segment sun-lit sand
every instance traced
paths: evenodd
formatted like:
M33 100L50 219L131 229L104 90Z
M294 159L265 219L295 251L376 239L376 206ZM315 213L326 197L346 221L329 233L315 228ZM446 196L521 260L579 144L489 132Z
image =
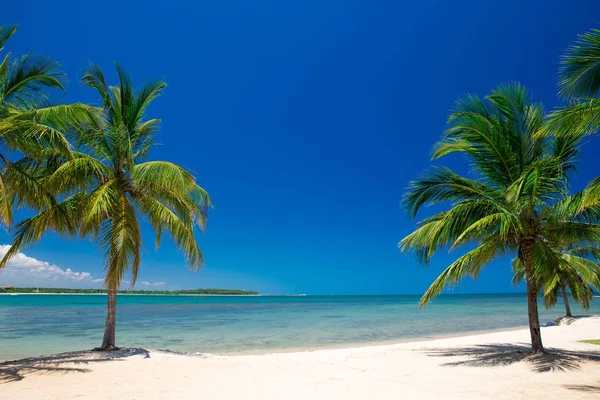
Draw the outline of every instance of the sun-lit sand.
M570 325L543 328L543 339L550 354L532 358L527 352L529 335L527 330L520 330L389 345L276 354L233 356L186 356L164 352L139 352L135 355L107 360L102 354L90 353L23 360L0 365L0 398L5 399L235 399L553 399L600 399L600 346L578 342L578 340L600 338L600 317L577 319Z

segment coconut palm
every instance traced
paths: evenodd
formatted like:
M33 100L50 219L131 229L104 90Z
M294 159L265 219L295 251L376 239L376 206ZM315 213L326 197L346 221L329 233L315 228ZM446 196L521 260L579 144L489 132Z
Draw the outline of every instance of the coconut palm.
M44 181L43 188L60 200L47 207L37 215L17 225L13 245L2 261L4 263L26 245L38 240L49 228L65 235L76 232L82 237L92 238L104 254L106 272L105 283L108 292L107 315L103 341L99 350L116 350L115 330L116 324L116 294L126 272L131 274L131 286L135 284L141 261L140 252L142 244L140 218L147 220L156 233L156 247L160 244L162 232L167 231L182 251L192 269L199 269L204 259L195 238L195 226L204 229L207 211L211 204L209 196L197 183L193 174L178 165L164 161L145 161L157 131L159 119L144 120L145 112L150 103L160 95L166 85L162 82L147 84L139 91L135 91L129 76L117 66L119 86L108 86L100 68L92 66L82 79L83 84L96 90L102 99L105 119L92 122L79 128L76 152Z
M524 266L532 350L535 354L544 351L539 324L537 299L541 286L536 278L544 269L549 260L556 262L558 244L551 241L587 243L595 244L600 238L600 226L593 223L600 179L593 182L582 192L566 197L567 175L575 160L578 140L572 138L551 140L535 134L541 128L544 117L543 106L532 103L528 91L519 84L501 85L483 99L476 96L468 96L460 100L449 119L449 126L442 139L434 149L433 160L452 153L460 153L466 156L473 170L473 177L464 177L447 168L436 168L427 172L419 179L411 183L403 201L411 216L415 216L423 205L440 204L449 208L423 220L416 230L402 240L399 245L403 251L413 251L421 262L428 263L433 255L442 248L453 250L464 245L474 246L443 271L421 298L421 307L427 304L448 285L457 284L466 274L475 278L489 262L509 254L515 254Z
M568 105L559 109L550 115L548 126L548 130L561 135L576 135L596 133L600 130L600 30L594 29L579 36L575 44L568 49L562 58L559 85L560 90L559 94L568 101Z
M13 61L10 52L0 61L0 146L4 151L0 156L0 218L7 227L12 221L12 209L14 201L36 207L47 201L47 195L40 192L31 170L46 158L68 154L70 147L64 135L68 130L86 120L94 110L90 107L81 104L61 105L50 105L45 89L55 89L64 90L65 75L56 61L43 57L27 54ZM14 26L8 28L0 26L0 54L6 42L15 32L18 27ZM15 152L28 160L20 163L15 163L9 159L9 153ZM36 170L35 175L39 176L41 170Z
M536 276L539 282L543 283L544 294L543 299L546 308L551 308L556 304L558 297L562 296L565 308L565 316L570 317L572 316L567 290L568 289L573 299L581 305L587 311L593 298L594 290L600 289L600 266L598 262L600 255L600 247L596 246L576 247L556 251L556 255L542 272L541 276ZM514 275L513 284L519 285L525 276L523 265L518 258L513 258L513 269Z

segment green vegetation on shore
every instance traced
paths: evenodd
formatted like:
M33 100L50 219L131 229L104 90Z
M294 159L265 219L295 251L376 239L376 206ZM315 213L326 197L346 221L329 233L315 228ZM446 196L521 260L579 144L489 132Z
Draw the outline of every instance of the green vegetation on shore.
M137 294L160 295L258 295L259 293L255 291L251 291L232 289L217 289L212 288L208 289L200 289L178 290L171 291L165 290L121 290L117 292L120 294ZM33 293L50 294L107 294L107 289L83 289L61 288L0 288L0 293L8 293L29 294Z
M600 339L591 339L589 340L580 340L580 342L587 343L591 344L600 345Z

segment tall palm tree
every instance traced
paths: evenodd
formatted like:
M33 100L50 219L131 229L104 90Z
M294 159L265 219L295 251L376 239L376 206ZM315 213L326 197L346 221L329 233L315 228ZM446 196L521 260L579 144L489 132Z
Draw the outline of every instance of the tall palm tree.
M568 105L560 108L550 115L547 129L561 135L576 135L596 133L600 130L600 29L593 29L578 37L576 43L569 48L562 57L559 85L560 90L559 94L568 101Z
M140 252L142 244L140 225L140 218L145 218L156 232L156 247L160 244L162 232L166 230L182 251L192 269L198 269L204 260L195 238L194 227L204 230L208 208L212 206L209 196L196 182L194 175L184 168L166 161L145 161L152 144L159 123L157 119L144 120L145 112L151 101L158 97L166 86L163 82L148 83L139 91L135 91L129 76L118 66L119 86L108 86L100 68L92 66L82 79L83 84L97 90L102 100L104 118L79 128L77 143L78 152L56 169L44 182L43 188L60 199L35 216L17 225L13 245L2 261L2 265L24 246L39 239L49 228L66 235L76 231L82 237L89 237L98 242L105 256L106 270L105 284L108 292L107 315L103 341L99 350L116 350L115 330L116 326L116 294L125 273L130 272L133 287L136 280L141 261Z
M573 139L548 140L536 134L541 128L544 117L543 106L532 103L528 91L519 84L501 85L483 99L476 96L468 96L460 100L449 119L449 126L443 138L434 149L433 160L451 153L460 153L466 156L474 172L472 178L461 176L447 168L436 168L427 172L418 180L412 182L403 200L413 218L423 205L442 204L450 208L423 220L415 231L403 239L399 245L403 251L413 250L420 261L428 263L435 252L443 248L455 249L463 245L475 245L474 249L467 251L443 271L421 298L421 307L428 303L448 285L456 285L466 274L476 278L483 267L493 260L508 254L516 254L525 269L530 334L533 353L544 352L540 329L537 303L540 287L536 278L546 267L546 261L555 259L558 246L553 240L595 244L600 238L600 226L591 221L590 210L598 205L597 191L600 186L600 178L582 192L565 198L567 187L567 173L575 161L577 140Z
M38 164L48 157L55 157L61 154L67 156L71 148L64 135L68 130L88 119L94 109L83 104L59 105L51 105L45 90L50 89L64 90L65 76L57 62L49 58L27 54L13 61L10 53L5 55L0 64L0 147L3 151L0 155L0 219L7 227L12 221L12 209L14 201L36 207L49 200L47 196L40 192L30 168ZM0 54L8 39L16 32L17 26L7 28L0 25ZM12 162L7 153L15 152L28 160L18 163ZM36 170L35 176L41 171Z

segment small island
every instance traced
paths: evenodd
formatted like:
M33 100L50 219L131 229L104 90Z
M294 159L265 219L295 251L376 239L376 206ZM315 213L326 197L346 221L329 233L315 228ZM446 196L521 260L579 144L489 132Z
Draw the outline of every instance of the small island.
M176 290L171 291L167 290L121 290L117 292L120 294L145 295L259 295L259 292L233 289L221 289L209 288L207 289L198 289ZM84 289L62 288L21 288L8 286L0 287L0 294L88 294L105 294L108 292L104 289Z

